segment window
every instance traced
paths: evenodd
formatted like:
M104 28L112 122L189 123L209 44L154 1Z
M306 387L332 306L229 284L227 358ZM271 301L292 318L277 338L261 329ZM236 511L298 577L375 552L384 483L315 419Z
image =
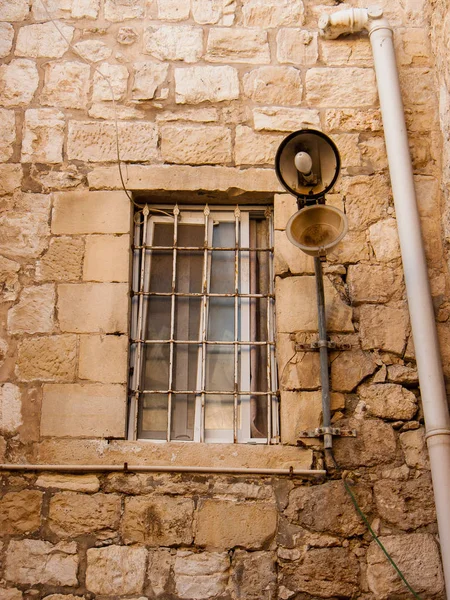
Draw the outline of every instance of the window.
M136 213L134 237L131 323L129 436L133 438L171 441L272 443L278 440L278 407L275 363L272 248L272 210L266 207L208 207L146 207Z

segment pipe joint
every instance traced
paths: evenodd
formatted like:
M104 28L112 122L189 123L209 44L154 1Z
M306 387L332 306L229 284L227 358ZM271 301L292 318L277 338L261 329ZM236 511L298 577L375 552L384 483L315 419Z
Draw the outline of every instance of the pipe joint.
M331 14L322 14L319 19L318 24L320 36L325 39L335 39L342 35L346 35L360 32L365 30L370 33L375 30L381 28L390 28L387 20L383 18L383 12L381 8L377 6L373 6L368 8L354 8L342 10Z
M450 429L446 428L441 428L432 430L426 432L425 436L425 440L427 441L431 438L437 436L450 436Z

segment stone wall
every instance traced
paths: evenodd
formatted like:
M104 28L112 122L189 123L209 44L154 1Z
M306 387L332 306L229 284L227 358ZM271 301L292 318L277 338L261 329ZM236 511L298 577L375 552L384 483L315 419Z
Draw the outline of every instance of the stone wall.
M0 352L0 460L6 463L151 464L318 469L325 465L320 445L297 432L321 425L321 409L318 355L295 348L317 337L313 261L288 243L284 230L296 202L279 187L272 165L276 149L285 135L304 126L321 129L332 137L342 154L342 174L327 202L346 211L351 229L324 266L328 324L331 339L350 348L330 353L333 423L357 430L357 437L336 439L335 453L372 525L417 591L427 598L444 598L422 411L370 47L365 35L325 42L317 37L318 14L336 10L334 1L289 0L46 0L54 24L39 0L0 0L0 269L2 286ZM168 475L3 473L0 506L0 600L95 597L224 599L405 598L409 596L359 520L335 471L324 479ZM121 186L116 160L116 116L124 179L129 189L154 196L202 191L208 198L238 202L240 197L274 196L277 335L280 393L281 444L271 446L156 444L125 440L131 205ZM450 374L448 282L446 255L448 166L446 38L444 0L383 0L384 10L394 29L418 199L446 374Z

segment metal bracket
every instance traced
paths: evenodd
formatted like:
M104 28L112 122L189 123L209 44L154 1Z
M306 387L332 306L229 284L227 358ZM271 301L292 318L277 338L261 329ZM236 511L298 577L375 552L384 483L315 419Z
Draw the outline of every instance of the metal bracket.
M327 434L332 436L349 437L357 437L357 432L353 429L342 429L338 427L320 427L313 430L303 430L298 432L298 436L302 438L316 438L321 437Z
M320 350L321 347L325 347L332 350L350 350L352 346L347 343L339 343L332 341L318 340L308 344L306 343L297 343L294 347L297 352L301 351L304 352L315 351Z

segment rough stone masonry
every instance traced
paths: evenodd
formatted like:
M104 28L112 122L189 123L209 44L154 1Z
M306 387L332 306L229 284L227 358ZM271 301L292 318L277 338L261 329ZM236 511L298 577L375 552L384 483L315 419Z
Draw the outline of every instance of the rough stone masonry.
M332 137L342 154L342 174L327 202L346 211L351 230L324 265L329 337L351 348L331 353L332 423L357 430L357 437L335 440L335 453L369 522L419 595L428 600L444 599L435 513L415 360L370 47L364 35L329 41L318 38L317 16L337 9L332 0L75 0L0 0L0 268L2 291L0 307L0 459L3 463L104 465L145 464L275 468L322 468L323 456L319 442L299 438L298 432L322 423L318 355L295 351L295 344L311 342L317 334L313 261L286 241L285 226L296 205L277 183L272 162L281 139L304 126L321 130ZM229 600L406 599L410 596L349 502L337 471L322 479L215 475L108 473L97 471L76 474L2 471L0 506L0 600L88 600L99 599ZM122 189L116 162L116 117L122 170L128 189L141 192L208 192L208 197L235 203L241 193L274 197L277 343L280 396L280 444L270 446L159 444L125 439L126 408L131 204ZM448 242L450 237L449 0L383 0L380 4L393 27L430 278L446 376L450 376ZM350 0L343 7L364 5Z

